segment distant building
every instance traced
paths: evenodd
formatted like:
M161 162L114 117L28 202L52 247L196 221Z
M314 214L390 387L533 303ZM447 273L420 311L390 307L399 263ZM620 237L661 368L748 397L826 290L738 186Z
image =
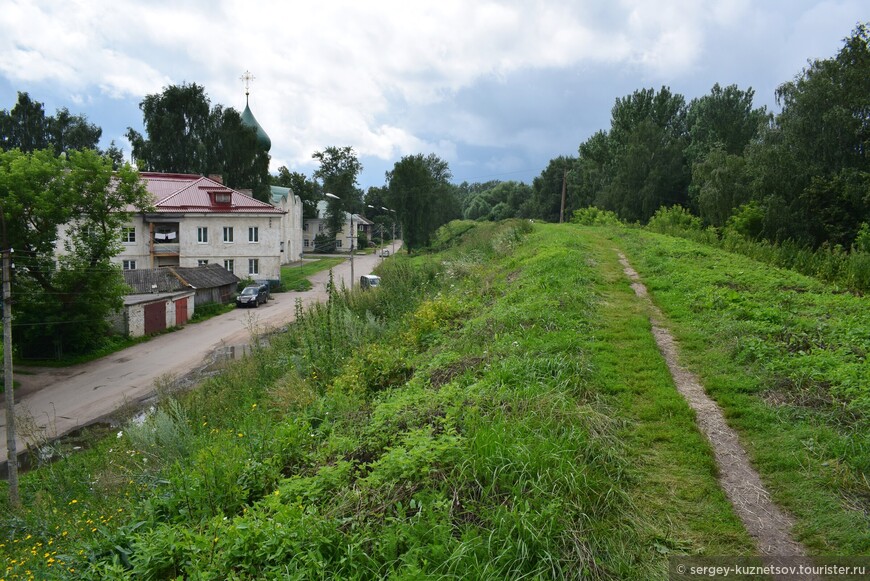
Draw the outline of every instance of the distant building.
M358 214L343 213L342 229L336 234L334 239L325 242L318 247L315 242L316 237L327 232L326 217L327 201L319 201L317 205L317 214L315 218L304 220L302 232L303 242L302 246L304 252L312 253L325 252L348 252L350 248L350 237L349 233L352 220L355 235L353 249L359 248L359 234L365 234L368 240L371 241L373 222Z

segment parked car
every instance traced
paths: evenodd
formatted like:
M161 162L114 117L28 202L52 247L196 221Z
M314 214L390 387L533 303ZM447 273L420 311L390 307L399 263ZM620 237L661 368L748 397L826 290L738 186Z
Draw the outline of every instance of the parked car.
M237 307L251 307L258 308L261 303L266 303L268 299L268 285L249 285L243 289L236 299L236 303Z
M379 254L380 257L386 257L390 256L390 251L387 249L382 249Z
M380 277L373 275L364 275L360 277L360 287L363 289L368 289L376 287L380 285Z

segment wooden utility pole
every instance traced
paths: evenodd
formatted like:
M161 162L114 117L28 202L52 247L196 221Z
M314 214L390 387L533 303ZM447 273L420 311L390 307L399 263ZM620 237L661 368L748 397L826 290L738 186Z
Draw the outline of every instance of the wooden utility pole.
M563 172L563 178L561 194L561 201L559 222L560 224L564 222L564 214L566 198L567 174L567 168L565 168Z
M20 508L20 502L18 484L18 471L14 406L14 382L12 360L12 332L11 327L12 315L11 286L11 261L12 249L7 246L5 226L5 220L0 209L0 220L2 224L3 233L2 240L3 244L2 253L3 334L4 372L4 389L5 395L7 438L7 465L9 489L9 501L12 508Z

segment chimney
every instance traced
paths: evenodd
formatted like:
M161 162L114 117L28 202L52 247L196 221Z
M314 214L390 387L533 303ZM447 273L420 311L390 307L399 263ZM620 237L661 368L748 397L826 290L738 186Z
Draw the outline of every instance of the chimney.
M208 178L220 184L223 184L222 175L220 174L209 174Z

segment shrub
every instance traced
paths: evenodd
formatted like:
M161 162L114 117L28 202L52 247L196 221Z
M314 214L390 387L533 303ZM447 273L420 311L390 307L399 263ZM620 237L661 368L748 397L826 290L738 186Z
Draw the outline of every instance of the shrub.
M865 222L861 224L852 248L853 252L861 252L870 254L870 224Z
M756 202L750 202L739 207L726 223L726 228L732 230L742 236L751 239L757 239L760 235L762 231L764 220L764 212Z
M575 210L571 219L572 223L588 226L605 226L622 225L618 217L614 212L591 206L590 207L582 208Z
M668 207L663 207L659 208L649 222L647 227L651 230L667 234L679 234L686 231L695 231L700 232L703 228L701 219L695 216L688 210L679 205Z
M335 389L349 393L357 392L367 395L392 387L401 385L410 378L413 372L413 368L403 350L390 345L382 345L378 343L372 343L362 347L345 366L342 372L335 380L333 385Z

